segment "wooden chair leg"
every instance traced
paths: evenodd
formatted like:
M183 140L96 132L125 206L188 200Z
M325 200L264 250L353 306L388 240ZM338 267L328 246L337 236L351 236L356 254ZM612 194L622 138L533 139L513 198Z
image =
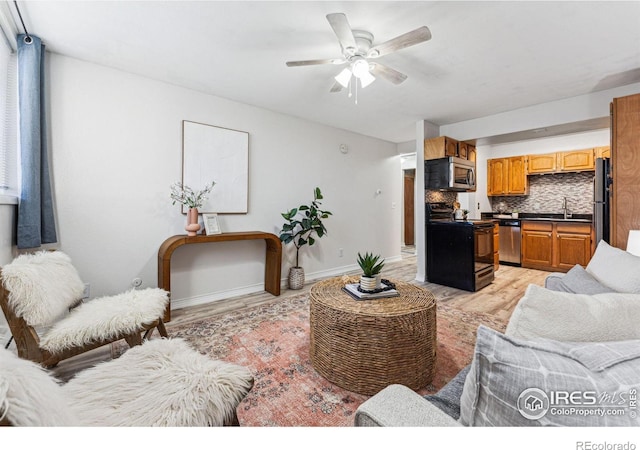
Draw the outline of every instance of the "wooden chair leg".
M162 337L167 338L168 338L168 334L166 328L162 319L159 319L157 327L158 331Z
M137 345L141 345L142 343L141 333L137 332L139 333L134 333L127 336L125 339L128 344L131 348Z

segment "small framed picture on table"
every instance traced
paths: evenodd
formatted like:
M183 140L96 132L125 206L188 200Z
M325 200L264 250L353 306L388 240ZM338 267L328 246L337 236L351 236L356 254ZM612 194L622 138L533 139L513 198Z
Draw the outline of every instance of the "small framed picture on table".
M203 219L206 235L223 234L219 224L218 216L215 212L210 214L203 214Z

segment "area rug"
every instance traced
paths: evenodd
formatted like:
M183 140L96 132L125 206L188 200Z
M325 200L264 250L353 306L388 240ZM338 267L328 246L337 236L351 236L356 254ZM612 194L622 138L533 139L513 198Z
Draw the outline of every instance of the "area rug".
M309 359L309 306L307 293L287 298L278 298L269 303L178 325L167 324L169 336L183 338L204 355L249 367L254 372L255 386L237 409L240 426L305 427L333 427L352 426L356 408L369 397L345 390L327 381L314 370ZM438 339L436 372L433 382L418 392L424 394L436 392L470 362L474 346L477 327L482 324L503 332L505 324L486 314L465 312L440 304L437 308Z

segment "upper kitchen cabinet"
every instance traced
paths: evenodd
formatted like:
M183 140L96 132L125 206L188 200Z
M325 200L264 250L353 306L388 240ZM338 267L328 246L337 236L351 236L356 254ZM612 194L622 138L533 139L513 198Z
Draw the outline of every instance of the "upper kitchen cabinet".
M569 172L595 171L595 158L600 157L608 157L608 151L609 147L599 147L597 148L592 148L544 154L540 154L528 155L528 163L527 174L543 174Z
M424 144L424 159L426 160L437 159L451 156L476 162L476 149L475 145L457 140L446 136L440 136L440 137L429 139L425 139Z
M475 145L469 144L467 144L467 160L475 162L476 160L476 149Z
M458 141L454 139L444 136L430 139L425 139L424 144L424 160L436 159L451 156L458 157Z
M595 153L595 158L610 158L611 156L611 150L609 146L603 146L601 147L597 147L594 149Z
M526 175L526 156L516 156L516 157L488 159L488 177L487 196L517 195L526 195L528 192L528 185Z
M548 154L530 155L528 157L528 174L548 173L556 171L557 161L557 153L552 153Z
M558 172L591 171L595 170L594 148L589 149L561 152L558 153Z
M640 171L640 126L640 94L632 95L613 99L611 106L612 121L611 136L612 141L611 154L612 183L611 210L611 229L610 244L621 249L626 249L629 231L633 229L640 229L640 179L638 175Z

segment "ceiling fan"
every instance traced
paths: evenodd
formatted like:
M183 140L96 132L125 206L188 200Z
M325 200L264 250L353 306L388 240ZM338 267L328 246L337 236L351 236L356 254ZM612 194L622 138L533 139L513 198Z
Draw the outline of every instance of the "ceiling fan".
M366 87L374 81L377 76L397 85L401 83L407 79L407 75L378 62L378 58L405 48L427 41L431 38L431 32L425 25L380 44L373 46L374 36L370 32L352 29L349 24L346 15L342 13L333 13L326 16L328 21L337 37L342 49L342 57L334 59L323 59L285 62L288 67L329 64L338 65L349 64L349 67L343 69L336 77L330 92L338 92L347 87L351 87L352 76L356 79L356 90L358 79L362 88Z

